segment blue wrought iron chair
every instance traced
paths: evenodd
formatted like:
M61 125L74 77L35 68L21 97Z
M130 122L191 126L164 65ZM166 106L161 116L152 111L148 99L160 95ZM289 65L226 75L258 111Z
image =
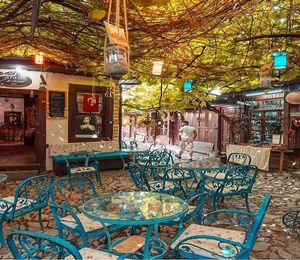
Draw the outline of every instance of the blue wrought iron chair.
M9 248L11 252L15 259L119 259L116 255L107 252L89 248L83 248L79 250L72 244L70 242L58 237L42 233L27 231L16 230L8 236L7 240Z
M300 239L300 210L293 209L286 212L285 213L282 218L282 222L287 232L297 239Z
M161 178L164 174L166 170L174 164L173 158L170 151L165 150L161 151L157 150L153 150L149 155L149 159L144 168L144 171L149 175L155 180L157 180Z
M10 196L0 199L0 240L1 246L5 245L3 234L3 225L4 221L11 221L17 218L25 215L32 212L38 211L39 222L41 229L43 229L42 214L42 209L46 207L48 203L50 192L53 182L53 176L47 175L40 175L25 179L18 185L14 196Z
M121 149L129 149L129 147L125 141L121 141L120 144Z
M140 166L134 163L129 163L128 165L128 169L132 179L137 189L141 191L149 191L155 192L168 193L172 192L174 188L173 186L173 182L169 182L163 179L163 178L159 180L155 181L148 181L148 178L144 171L144 169Z
M248 259L251 253L255 243L266 212L271 199L271 195L267 194L264 199L257 213L256 214L235 210L221 210L212 212L206 215L202 220L204 225L192 224L184 231L180 233L173 241L171 247L172 249L171 258L204 259ZM222 227L217 227L217 225L221 225ZM233 229L227 229L228 226ZM226 228L223 227L225 223ZM208 226L209 224L214 226Z
M138 143L137 142L132 140L131 142L130 140L130 149L137 149L138 147Z
M93 154L91 153L74 153L72 156L64 157L66 164L67 173L68 177L72 177L74 175L92 175L94 174L98 183L102 184L100 172L100 168L99 163L97 160L91 160L91 158ZM83 155L85 159L83 164L82 159Z
M228 164L233 165L250 165L251 163L251 158L248 154L240 153L231 153L228 157L227 162Z
M258 170L256 166L251 165L249 166L240 166L224 168L203 170L201 173L205 178L205 183L206 191L212 202L213 210L216 210L219 205L220 207L220 202L223 202L225 198L240 196L244 198L246 208L250 212L248 197L251 192L257 176Z
M105 236L108 232L115 232L124 229L124 227L116 226L108 226L103 223L89 219L83 214L81 209L83 204L88 200L98 196L94 184L92 180L83 176L76 176L78 177L65 178L54 182L52 191L51 192L51 200L52 202L50 207L53 214L60 237L67 240L74 238L80 238L84 247L87 247L89 238Z

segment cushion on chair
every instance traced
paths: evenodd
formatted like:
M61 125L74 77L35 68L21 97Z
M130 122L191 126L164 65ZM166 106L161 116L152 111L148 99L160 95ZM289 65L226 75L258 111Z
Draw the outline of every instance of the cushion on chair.
M114 254L101 251L95 249L87 248L83 248L79 250L79 251L82 257L82 259L95 259L100 260L98 259L105 260L114 260L118 258L118 256L114 255ZM65 258L67 260L74 259L73 256L69 256Z
M18 210L22 208L26 207L30 205L35 201L31 199L27 199L27 201L25 198L19 197L17 203L16 210ZM13 203L15 199L15 197L11 196L7 197L1 199L9 202L12 203ZM0 213L4 212L6 210L0 207ZM0 201L0 206L1 204L2 203L4 203ZM11 211L11 210L12 209L8 210Z
M70 171L72 174L75 173L90 172L96 172L96 169L93 167L74 167L70 169Z
M97 221L95 221L87 217L83 214L77 214L77 216L80 220L86 232L94 231L95 230L102 229L103 227L101 223ZM69 216L68 216L61 218L61 222L65 225L71 227L71 228L75 228L77 226L75 221L74 221L73 217ZM106 226L109 226L109 224L106 224Z
M236 242L243 243L245 239L246 233L242 231L233 230L215 227L195 224L191 224L176 240L171 246L173 250L179 242L184 239L191 236L200 235L205 235L214 236L234 241ZM194 239L192 240L188 240L189 244L195 244L196 246L200 246L206 249L221 255L223 254L221 250L218 245L219 241L208 239ZM191 247L194 252L199 255L210 257L217 257L212 254L196 247ZM225 243L222 244L226 247Z

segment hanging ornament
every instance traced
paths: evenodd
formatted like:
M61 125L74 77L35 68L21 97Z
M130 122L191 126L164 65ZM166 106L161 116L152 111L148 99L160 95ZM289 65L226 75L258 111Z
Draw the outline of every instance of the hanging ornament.
M97 10L93 10L88 13L88 15L89 19L93 20L98 21L102 20L105 16L106 15L106 11L102 9L95 9Z
M277 69L286 69L287 67L287 52L275 52L273 53L274 61L274 68Z
M153 61L153 65L152 72L153 75L161 75L162 71L162 69L164 62L162 61Z
M39 52L38 54L35 54L35 64L42 65L44 62L44 57L43 53Z
M109 4L109 8L107 20L104 24L106 29L106 33L104 51L104 71L105 75L112 77L119 77L128 73L130 68L129 52L128 29L127 25L127 21L126 0L123 0L123 4L124 18L123 16L124 24L124 28L120 28L120 15L121 5L120 0L115 0L115 7L116 5L115 14L115 23L113 24L110 22L112 9L112 4L113 0L110 0Z

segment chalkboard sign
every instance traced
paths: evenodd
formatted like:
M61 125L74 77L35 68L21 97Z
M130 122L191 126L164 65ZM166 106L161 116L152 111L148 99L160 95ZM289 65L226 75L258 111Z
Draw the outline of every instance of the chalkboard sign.
M55 91L49 91L48 94L48 117L51 118L65 118L66 116L66 112L65 114L66 109L66 105L65 92Z

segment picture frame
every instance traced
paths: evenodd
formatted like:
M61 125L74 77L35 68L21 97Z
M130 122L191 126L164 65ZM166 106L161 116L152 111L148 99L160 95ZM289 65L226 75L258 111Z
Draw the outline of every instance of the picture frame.
M272 137L272 144L279 145L281 142L281 135L279 134L273 134Z
M97 138L101 136L102 130L102 119L100 115L86 114L75 115L75 138Z
M14 126L21 127L22 125L22 112L8 111L4 111L4 124L7 126Z

